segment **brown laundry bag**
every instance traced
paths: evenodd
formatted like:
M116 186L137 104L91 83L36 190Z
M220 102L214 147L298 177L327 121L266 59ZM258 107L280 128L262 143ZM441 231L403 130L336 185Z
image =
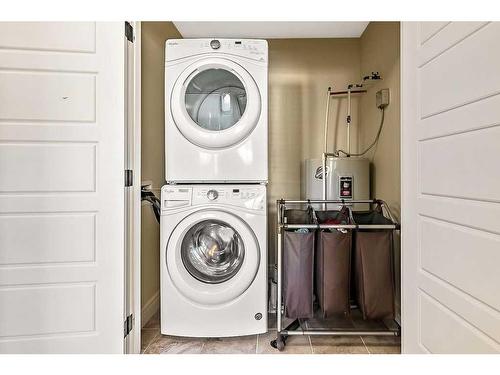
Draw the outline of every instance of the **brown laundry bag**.
M285 223L290 224L309 224L313 223L312 211L311 207L307 209L289 209L285 210L284 215L284 217Z
M355 290L356 298L364 319L371 319L375 320L384 319L394 319L395 309L394 303L395 289L394 283L393 238L393 234L392 230L356 230L354 237L354 268ZM354 219L357 224L392 224L394 223L376 211L367 212L353 213Z
M336 230L318 230L315 261L315 290L322 316L326 318L333 316L348 316L350 313L350 283L352 232L347 230L343 232ZM349 224L349 218L348 213L344 211L316 211L317 223L322 224L329 220L334 220L341 224Z
M302 233L291 230L284 231L283 266L283 284L285 311L285 316L292 319L313 317L313 278L314 256L314 232ZM285 215L287 224L307 224L311 222L311 211L309 210L286 210Z

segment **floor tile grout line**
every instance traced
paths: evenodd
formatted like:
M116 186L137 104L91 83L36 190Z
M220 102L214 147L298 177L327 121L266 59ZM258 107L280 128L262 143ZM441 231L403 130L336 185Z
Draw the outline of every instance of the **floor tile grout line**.
M155 325L157 320L159 323L159 312L156 312L146 323L144 327L141 327L141 342L142 340L142 331L148 329L152 329L157 330L157 332L154 336L149 342L148 344L141 353L142 354L146 354L146 352L149 348L150 346L161 333L161 328L159 327L148 327L149 324L153 322L154 322Z
M160 332L157 332L157 333L150 341L144 350L141 354L146 354L146 352L149 348L150 346L160 334ZM142 332L141 334L141 339L142 337Z
M148 350L154 342L159 338L161 337L161 332L159 329L158 331L154 337L152 338L147 347Z
M364 340L362 336L359 336L368 354L372 354L369 349Z
M150 347L149 346L156 336L154 336L147 344L144 348L145 349L141 350L141 354L145 354L146 350ZM142 329L141 332L141 348L142 346L143 335L142 333L144 329Z

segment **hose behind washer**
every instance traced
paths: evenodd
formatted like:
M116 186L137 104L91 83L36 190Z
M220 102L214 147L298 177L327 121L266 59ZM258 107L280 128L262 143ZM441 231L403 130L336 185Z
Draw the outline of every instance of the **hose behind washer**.
M141 201L145 201L149 202L152 206L153 211L157 221L160 222L161 204L161 203L160 199L156 197L154 193L149 190L147 190L141 189Z

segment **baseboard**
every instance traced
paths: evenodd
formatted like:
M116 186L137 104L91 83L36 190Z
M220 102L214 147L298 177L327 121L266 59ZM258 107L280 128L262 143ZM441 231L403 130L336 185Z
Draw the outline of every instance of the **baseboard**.
M141 311L141 328L145 326L154 315L159 311L160 307L160 291L157 291L145 304L142 308Z

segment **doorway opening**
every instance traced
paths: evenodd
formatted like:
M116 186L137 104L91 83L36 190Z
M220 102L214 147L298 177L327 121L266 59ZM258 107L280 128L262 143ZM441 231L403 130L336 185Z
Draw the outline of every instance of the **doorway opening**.
M366 155L370 162L370 197L385 200L398 222L400 218L400 69L399 62L400 24L396 22L370 22L361 36L353 38L337 38L269 39L269 164L268 205L268 275L272 278L276 262L276 200L281 198L292 199L304 198L304 187L301 183L301 165L308 159L321 158L323 147L323 132L326 89L331 86L340 91L346 89L349 84L374 71L379 72L383 79L368 88L366 94L353 97L351 105L351 149L353 153L363 150L376 138L380 117L375 94L382 89L389 89L390 102L385 111L384 125L377 143ZM148 353L186 350L196 352L223 352L240 345L244 352L275 352L269 343L275 336L275 315L269 311L269 330L267 334L238 339L179 339L161 335L159 331L160 281L160 228L149 205L142 204L141 257L142 352ZM142 22L142 180L158 197L165 182L164 107L164 62L165 40L173 38L183 38L173 22ZM308 352L400 352L400 338L369 338L357 336L348 338L294 337L287 346L291 351ZM347 96L340 96L331 99L329 116L330 130L327 142L329 149L346 149ZM394 238L394 264L397 318L400 322L400 240L397 234ZM362 321L348 324L370 324Z

